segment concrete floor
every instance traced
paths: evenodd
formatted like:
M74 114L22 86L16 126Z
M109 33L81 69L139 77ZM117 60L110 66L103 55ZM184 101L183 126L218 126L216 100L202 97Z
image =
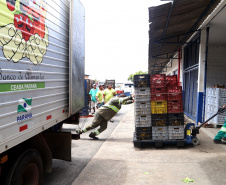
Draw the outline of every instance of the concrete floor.
M75 180L72 185L145 185L149 184L158 185L175 185L186 184L180 180L188 177L196 181L190 184L199 185L213 185L226 184L226 178L224 178L226 166L226 150L225 146L214 144L212 141L214 134L209 131L209 129L202 129L198 137L201 143L199 146L187 146L184 148L178 148L172 145L164 146L164 149L157 149L152 146L147 146L141 149L135 148L133 147L132 138L134 130L134 119L133 110L128 112L128 113L118 125L91 160Z
M175 185L186 184L180 180L188 178L196 180L190 184L199 185L213 185L226 184L226 178L224 178L226 166L226 145L217 145L212 142L213 138L219 129L212 128L202 128L198 137L201 143L199 146L187 146L184 148L178 148L173 145L168 145L161 149L157 149L153 146L148 145L140 149L134 148L132 140L134 129L134 113L131 104L123 107L120 111L114 118L115 122L108 124L108 129L99 136L100 140L96 141L92 140L88 137L88 133L82 135L80 140L76 140L72 141L72 162L68 162L59 160L53 160L53 172L44 176L44 185L132 185L147 185L151 184L156 185ZM74 130L78 126L65 125L63 129ZM93 118L88 118L84 124L90 124ZM83 122L84 118L79 121Z
M72 162L70 162L59 160L53 160L53 166L52 173L50 174L45 174L44 179L44 185L71 185L73 182L79 175L98 151L103 144L126 114L131 111L132 107L132 105L125 105L127 106L123 106L119 113L113 118L114 122L115 123L108 122L108 128L100 135L99 140L93 140L88 137L88 136L90 132L86 133L82 135L80 140L73 140L72 143ZM79 127L75 125L64 124L63 129L64 130L73 131ZM91 123L93 119L94 118L89 118L85 119L83 118L81 119L80 120L80 127L84 122L86 126L87 125Z

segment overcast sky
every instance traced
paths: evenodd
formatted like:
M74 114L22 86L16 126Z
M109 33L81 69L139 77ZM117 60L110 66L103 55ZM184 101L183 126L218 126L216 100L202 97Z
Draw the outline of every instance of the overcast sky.
M157 0L81 0L85 8L86 20L86 47L85 73L92 76L89 78L104 81L107 79L115 79L117 83L122 82L126 82L129 75L141 70L142 71L148 71L148 32L149 26L148 7L160 5L167 2Z

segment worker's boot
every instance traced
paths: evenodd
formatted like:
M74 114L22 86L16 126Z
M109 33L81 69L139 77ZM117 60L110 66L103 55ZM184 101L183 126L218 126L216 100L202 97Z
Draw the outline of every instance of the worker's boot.
M89 135L89 137L95 140L98 140L100 138L96 137L95 133L91 132Z
M226 137L223 137L221 141L222 141L223 144L226 144Z
M222 144L223 142L221 140L215 139L212 141L216 144Z
M80 134L84 133L83 130L80 129L75 131L77 132L75 133Z

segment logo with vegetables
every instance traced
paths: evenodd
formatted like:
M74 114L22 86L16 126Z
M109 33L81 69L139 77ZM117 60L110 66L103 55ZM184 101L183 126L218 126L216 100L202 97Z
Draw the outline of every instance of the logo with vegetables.
M47 5L46 0L0 0L0 46L2 46L3 53L6 59L10 61L17 62L26 57L34 64L36 65L41 63L45 54L46 54L49 43L48 38L48 29L45 23L47 10Z

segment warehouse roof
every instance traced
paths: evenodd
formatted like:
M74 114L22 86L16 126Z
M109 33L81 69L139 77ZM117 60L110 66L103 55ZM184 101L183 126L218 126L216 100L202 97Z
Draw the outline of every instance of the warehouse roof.
M221 0L175 0L172 2L155 7L150 7L149 10L149 65L149 73L159 73L163 68L169 61L169 58L173 57L178 49L185 44L185 43L199 27L207 17L214 10Z

